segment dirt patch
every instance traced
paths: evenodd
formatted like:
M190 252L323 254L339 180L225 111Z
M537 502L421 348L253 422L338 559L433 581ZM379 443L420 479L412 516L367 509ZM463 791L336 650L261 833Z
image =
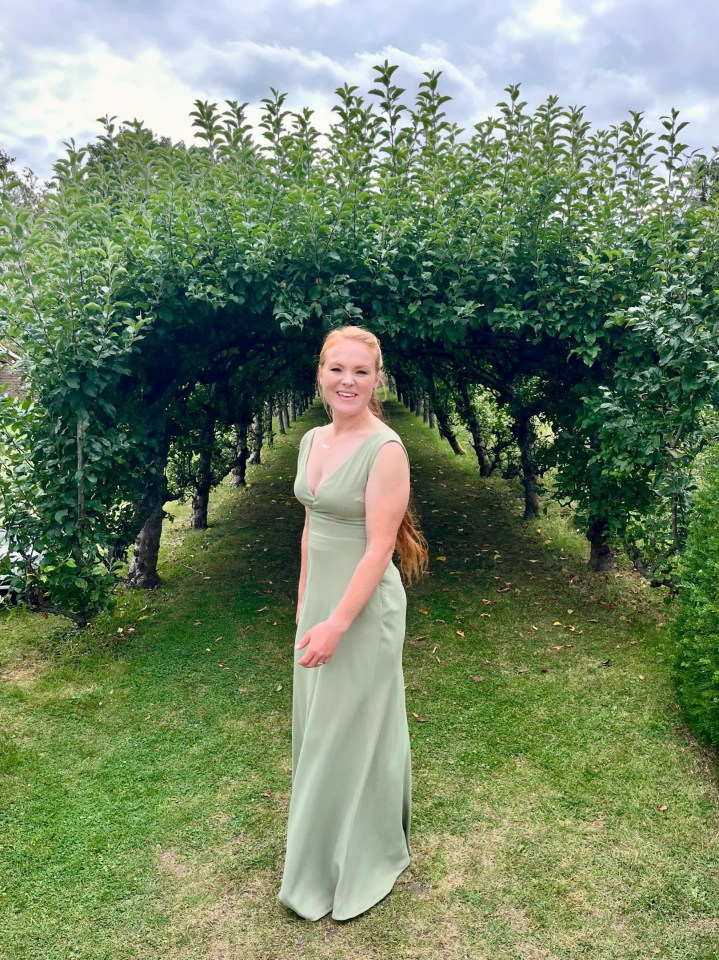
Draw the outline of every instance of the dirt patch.
M186 876L188 871L186 866L181 860L177 848L169 848L167 849L158 849L156 853L156 858L158 866L163 872L175 878L182 878Z
M26 687L37 681L47 670L48 666L44 661L40 660L25 659L11 668L0 670L0 681L22 687Z

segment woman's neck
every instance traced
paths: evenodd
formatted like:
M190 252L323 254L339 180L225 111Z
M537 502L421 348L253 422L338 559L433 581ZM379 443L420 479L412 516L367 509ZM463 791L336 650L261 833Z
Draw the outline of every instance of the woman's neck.
M361 433L372 429L376 418L368 410L366 414L359 414L349 417L340 415L338 416L333 416L330 426L331 434L338 437L355 433Z

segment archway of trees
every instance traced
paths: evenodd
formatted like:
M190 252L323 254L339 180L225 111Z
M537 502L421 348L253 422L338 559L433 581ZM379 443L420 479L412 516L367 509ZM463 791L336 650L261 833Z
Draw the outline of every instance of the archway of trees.
M154 586L163 503L169 495L192 495L194 524L205 524L208 491L228 473L242 484L246 462L258 459L273 410L282 428L311 402L318 341L329 326L360 321L381 335L391 378L401 399L434 420L458 453L455 424L467 425L480 477L500 468L522 477L527 517L537 514L542 475L551 467L554 492L572 505L591 543L591 566L602 570L620 544L655 583L667 581L672 556L681 548L694 459L712 432L707 425L718 392L717 261L718 205L714 162L687 156L678 115L672 110L654 135L637 112L606 130L593 129L581 108L564 106L554 96L531 112L513 85L495 115L464 132L446 120L438 74L425 73L411 106L395 81L396 67L384 63L368 95L347 84L336 91L335 122L327 136L313 126L311 110L288 111L284 94L271 90L257 131L246 119L246 104L197 102L192 115L200 147L159 140L139 122L119 126L105 117L102 135L89 147L70 145L42 202L28 204L10 170L3 170L0 228L0 339L20 354L28 398L0 397L0 517L10 551L22 556L14 586L29 605L64 613L83 623L109 600L117 561L134 545L129 581L138 586Z

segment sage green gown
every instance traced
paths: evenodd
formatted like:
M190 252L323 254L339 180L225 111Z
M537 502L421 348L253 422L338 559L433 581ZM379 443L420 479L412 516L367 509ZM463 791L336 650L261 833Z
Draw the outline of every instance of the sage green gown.
M406 616L406 597L398 569L391 561L374 593L343 636L331 660L321 667L305 668L296 664L306 651L295 649L292 736L292 791L288 822L286 855L279 899L302 917L315 921L330 912L335 920L345 920L364 912L384 897L410 861L411 766L402 666ZM403 442L393 430L384 428L372 434L322 482L313 497L306 480L305 469L314 429L305 434L301 441L294 490L299 501L310 509L307 579L296 635L297 643L309 628L329 617L338 604L366 547L364 490L374 457L385 442Z

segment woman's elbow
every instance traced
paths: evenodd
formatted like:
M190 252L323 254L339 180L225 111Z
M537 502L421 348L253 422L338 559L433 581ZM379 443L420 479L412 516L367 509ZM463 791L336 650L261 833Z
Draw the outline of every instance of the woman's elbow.
M369 557L384 570L392 559L395 543L369 544L365 555Z

